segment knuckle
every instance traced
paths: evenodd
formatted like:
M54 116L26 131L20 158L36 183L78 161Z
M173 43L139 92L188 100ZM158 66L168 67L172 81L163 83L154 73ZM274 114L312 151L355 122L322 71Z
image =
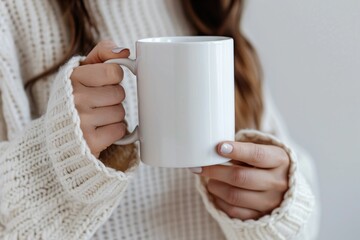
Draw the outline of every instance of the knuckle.
M117 128L116 129L117 136L122 137L124 136L126 132L126 128L125 124L121 123L119 123Z
M88 134L91 133L92 129L91 116L92 114L89 112L85 111L81 111L80 113L79 111L80 125L80 126L84 134Z
M116 116L117 121L120 121L124 119L125 115L125 111L123 106L121 105L123 104L120 104L115 106L114 105L112 113L115 117Z
M90 132L84 132L84 138L87 144L93 153L94 152L98 151L97 145L98 147L97 140L96 142L97 137L96 137Z
M230 204L237 205L239 202L241 198L240 194L238 192L231 188L230 187L226 194L227 199Z
M236 186L242 186L246 184L248 180L248 175L247 171L238 168L234 168L232 171L231 176L231 182Z
M79 99L81 98L81 93L78 91L74 89L73 91L73 95L75 103L75 105L78 101L79 103Z
M88 80L86 76L87 72L91 70L92 67L90 66L85 65L81 65L79 66L74 68L74 69L70 76L70 80L74 89L75 90L87 85Z
M82 122L82 117L80 114L80 128L82 132L85 139L88 137L88 130L83 121Z
M125 100L126 96L126 93L124 89L121 85L117 85L119 86L119 88L121 95L121 101Z
M123 123L119 123L119 136L121 139L124 135L125 137L126 131L127 129L125 124Z
M277 202L272 198L266 198L266 199L263 204L262 207L263 207L262 211L265 212L271 211L273 209L277 206Z
M74 105L76 110L79 112L82 111L82 105L81 104L75 103Z
M75 81L75 77L78 73L79 69L79 67L75 67L73 70L72 74L70 75L70 79L72 83L77 82Z
M124 108L122 104L120 104L119 107L119 111L121 120L123 120L125 117L126 113Z
M116 85L113 89L113 95L116 100L120 102L122 102L125 98L125 91L123 87L119 85Z
M290 164L290 161L288 155L285 151L284 149L280 148L279 149L279 154L278 158L280 165L286 165L286 166Z
M214 184L215 184L213 180L211 179L210 179L207 184L207 189L210 193L214 194L215 193L214 188L215 187Z
M79 91L75 90L73 91L74 103L77 110L81 109L83 103L87 101L83 101L86 99L85 94Z
M281 192L286 190L288 188L288 184L287 181L279 180L275 180L274 182L273 180L272 187L272 188L276 190L281 191Z
M254 162L256 162L256 163L264 161L266 157L266 153L263 147L262 147L257 144L253 144L253 150Z
M122 69L118 66L114 64L105 64L105 69L107 78L113 82L120 82L120 81L122 78Z
M263 213L268 213L270 212L278 206L278 203L280 204L280 197L278 202L278 194L274 195L276 194L267 193L265 197L264 195L258 200L261 200L261 204L259 204L258 211L259 211Z

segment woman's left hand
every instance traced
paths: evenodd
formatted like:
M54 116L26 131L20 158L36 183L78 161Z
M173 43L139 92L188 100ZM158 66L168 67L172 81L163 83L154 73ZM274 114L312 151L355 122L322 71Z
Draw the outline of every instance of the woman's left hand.
M208 166L200 168L191 168L192 171L209 178L207 189L214 198L214 203L231 217L243 220L252 219L257 219L269 213L274 209L279 206L283 199L284 194L288 188L288 173L290 162L288 155L282 148L271 145L266 145L244 142L231 142L227 141L219 144L217 148L218 153L222 156L232 159L231 162L237 164L232 166L218 165Z

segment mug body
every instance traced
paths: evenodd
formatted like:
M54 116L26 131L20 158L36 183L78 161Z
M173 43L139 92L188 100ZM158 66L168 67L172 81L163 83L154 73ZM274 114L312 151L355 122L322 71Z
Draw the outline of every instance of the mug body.
M220 156L216 152L216 146L220 141L229 140L233 141L235 132L234 99L234 80L233 39L225 37L192 37L167 37L143 39L136 42L136 64L138 83L139 129L140 151L141 159L146 164L161 167L192 167L212 165L226 162L230 160Z

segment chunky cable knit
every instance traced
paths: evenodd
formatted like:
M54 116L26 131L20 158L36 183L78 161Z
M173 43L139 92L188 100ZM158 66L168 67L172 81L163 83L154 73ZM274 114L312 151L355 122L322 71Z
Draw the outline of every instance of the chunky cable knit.
M243 130L236 133L236 140L276 145L285 149L291 160L289 179L289 188L280 207L258 220L243 221L229 217L214 205L211 195L206 190L206 180L192 173L187 169L172 169L151 167L141 163L138 144L110 147L102 153L99 159L92 155L80 129L80 120L73 101L72 86L69 78L74 68L78 66L82 56L74 56L56 73L38 81L32 88L33 100L29 99L24 87L26 81L60 60L66 51L68 40L67 30L62 20L55 0L44 1L40 0L18 1L0 0L0 206L0 239L54 239L65 240L92 239L96 240L125 239L186 239L190 240L205 239L315 239L317 229L318 205L314 196L316 183L311 160L288 137L269 95L265 92L265 109L261 131ZM113 39L119 46L130 47L131 57L135 56L134 42L142 37L177 35L189 35L193 33L181 11L179 0L96 0L88 2L91 15L96 19L102 38ZM124 104L129 131L138 124L136 80L129 71L125 70L123 85L127 94Z

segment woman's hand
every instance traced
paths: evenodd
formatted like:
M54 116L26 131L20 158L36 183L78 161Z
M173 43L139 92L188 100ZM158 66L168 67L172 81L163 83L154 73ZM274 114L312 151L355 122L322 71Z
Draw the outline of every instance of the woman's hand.
M126 132L126 126L123 122L125 115L124 107L121 103L125 97L124 89L119 84L123 78L123 70L116 64L103 64L104 61L115 58L127 58L129 55L129 49L117 48L113 42L109 41L102 41L92 50L81 64L81 66L75 68L71 76L75 106L78 112L81 121L80 126L83 132L84 137L93 155L99 157L100 152L105 149L113 143L123 137Z
M216 165L199 168L193 168L191 170L209 178L207 186L208 190L214 198L215 205L233 218L238 218L242 220L253 219L257 219L264 215L268 214L274 209L279 206L283 199L283 195L288 190L288 173L290 162L288 155L282 148L271 145L266 145L243 142L224 142L218 145L217 150L220 155L232 159L231 162L237 164L233 166Z

